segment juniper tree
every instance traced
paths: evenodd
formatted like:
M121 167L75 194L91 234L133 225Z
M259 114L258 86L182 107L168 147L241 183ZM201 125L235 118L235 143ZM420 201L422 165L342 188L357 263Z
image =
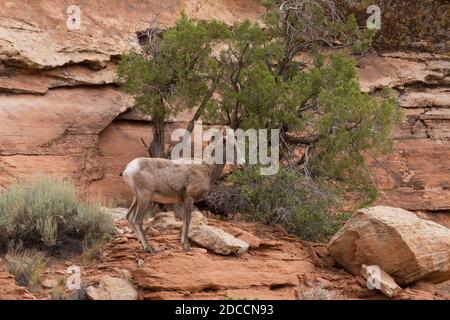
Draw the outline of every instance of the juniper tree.
M180 19L176 21L174 26L166 30L162 30L153 24L147 33L148 41L143 47L143 52L139 53L134 52L123 55L117 69L119 83L122 85L122 89L134 97L136 107L146 114L151 116L153 124L153 138L148 150L151 157L166 157L164 136L165 122L172 116L176 116L180 111L200 106L192 121L197 120L203 108L208 102L213 93L220 71L218 61L212 56L213 44L227 32L224 24L216 21L206 22L194 22L183 13Z
M276 1L265 0L264 4L267 10L263 18L264 28L246 21L234 24L228 38L224 40L227 45L220 55L223 76L216 90L220 98L211 102L205 116L212 122L221 122L233 128L265 128L280 129L283 146L281 156L288 162L295 158L290 150L295 146L302 146L305 151L295 164L302 167L305 175L314 179L330 178L341 181L359 191L363 191L372 201L374 189L364 163L364 151L372 149L387 149L389 129L397 114L394 100L386 95L378 99L360 91L353 54L359 54L368 49L375 31L359 28L354 17L344 18L331 0L302 0Z
M151 156L164 156L164 123L171 115L175 115L182 110L196 108L195 114L188 127L191 131L194 121L201 117L211 123L228 125L232 128L280 129L282 143L281 156L283 161L301 168L308 181L332 179L371 195L370 177L364 163L364 152L374 149L378 150L387 149L389 128L397 116L394 100L387 95L381 95L377 98L360 92L353 54L360 54L369 48L375 31L359 28L354 17L344 18L332 1L326 0L266 0L262 2L266 9L262 23L254 24L247 21L236 23L229 28L220 22L194 22L183 15L174 26L162 32L153 32L149 48L144 48L144 53L132 53L124 56L117 70L124 89L135 97L137 107L153 117L154 135L149 152ZM290 150L299 146L305 151L300 159L296 158Z

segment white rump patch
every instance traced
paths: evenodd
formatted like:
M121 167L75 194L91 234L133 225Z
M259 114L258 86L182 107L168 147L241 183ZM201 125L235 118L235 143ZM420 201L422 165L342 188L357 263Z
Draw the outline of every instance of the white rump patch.
M123 176L129 176L134 174L139 171L140 168L139 163L139 159L135 159L129 163L123 173Z

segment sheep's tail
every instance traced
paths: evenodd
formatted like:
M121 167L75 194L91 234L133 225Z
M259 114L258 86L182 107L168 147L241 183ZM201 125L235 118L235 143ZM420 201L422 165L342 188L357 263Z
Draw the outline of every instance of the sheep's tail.
M119 174L120 177L123 177L123 175L128 166L129 165L125 166L125 167Z
M139 159L136 159L132 161L126 165L126 166L119 175L119 176L123 177L129 175L130 172L127 172L127 174L125 174L127 170L129 171L131 171L127 169L130 169L130 165L134 165L137 168L134 169L138 168L138 164L137 167L136 166L136 161L134 161Z

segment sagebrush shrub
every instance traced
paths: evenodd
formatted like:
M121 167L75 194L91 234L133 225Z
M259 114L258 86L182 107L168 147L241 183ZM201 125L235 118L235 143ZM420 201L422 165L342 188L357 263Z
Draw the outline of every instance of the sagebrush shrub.
M337 231L342 222L339 217L331 214L331 210L337 203L337 198L335 193L324 185L314 181L300 174L298 170L280 167L279 172L274 175L265 176L260 174L258 166L252 166L233 173L231 179L245 200L246 204L247 217L252 220L260 221L266 224L282 224L288 232L298 235L301 239L322 241L327 239Z
M101 238L92 238L88 236L82 242L82 256L85 260L87 262L94 262L98 260L102 257L103 253L103 252L102 248L105 242L105 239Z
M32 286L40 282L42 273L45 267L48 262L48 258L41 252L36 250L22 249L11 249L6 256L8 269L11 274L15 276L16 283L23 286Z
M37 177L28 182L18 182L12 185L9 190L0 193L0 248L5 248L11 241L23 243L25 247L41 247L48 248L62 245L69 239L82 240L87 237L98 238L111 234L114 230L114 224L111 216L101 211L100 201L78 202L75 187L72 182L46 177Z
M105 213L101 209L101 203L98 201L91 201L87 202L81 202L78 206L77 211L77 215L75 219L75 224L74 229L85 238L88 237L92 240L100 239L114 232L115 228L113 219L110 214Z
M50 293L51 299L54 300L65 300L66 298L65 294L66 284L67 280L65 276L61 276L56 280L57 282L55 286L51 288Z

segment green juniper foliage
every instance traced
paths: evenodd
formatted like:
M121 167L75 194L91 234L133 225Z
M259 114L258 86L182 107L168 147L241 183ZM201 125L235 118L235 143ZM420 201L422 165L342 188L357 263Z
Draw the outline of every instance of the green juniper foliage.
M303 157L298 163L306 175L314 179L328 177L342 182L347 190L359 193L360 205L368 204L376 198L376 192L364 162L364 153L369 150L386 151L390 146L388 135L393 122L397 121L399 116L395 101L386 90L378 99L360 91L355 62L348 51L361 52L367 49L375 31L359 29L353 16L345 20L330 1L292 1L264 1L267 11L264 16L265 30L246 21L234 25L229 37L223 41L228 45L219 55L224 75L216 90L220 97L209 104L205 117L209 122L226 124L234 128L280 128L282 138L281 159L289 162L294 158L292 150L293 145L303 146L306 151ZM308 57L304 54L307 49Z
M304 163L313 177L327 177L344 182L355 191L361 192L361 204L367 204L374 200L376 190L371 182L368 170L365 166L364 152L370 150L383 151L389 151L392 142L388 138L391 126L399 117L395 99L386 90L378 99L360 91L354 62L340 53L334 53L327 56L329 61L316 69L315 81L321 84L314 98L314 105L303 112L304 126L308 128L313 132L307 144L309 158L304 158Z
M152 40L146 54L130 54L123 57L118 69L119 77L124 89L135 97L137 107L153 117L155 129L153 141L159 140L159 149L163 148L164 120L184 109L198 108L188 127L191 131L193 122L201 117L209 123L228 125L232 128L279 129L281 136L280 161L298 170L298 176L315 188L301 188L295 196L309 201L294 202L298 208L294 210L288 204L290 214L303 210L314 212L308 206L318 205L318 211L325 212L321 204L310 202L313 191L324 188L324 181L334 181L338 189L335 196L340 198L344 191L358 193L358 206L368 204L376 198L376 191L364 162L366 152L388 151L390 145L388 136L392 125L399 117L395 101L387 90L376 97L360 92L354 57L368 51L375 31L358 27L355 17L343 17L333 2L328 0L263 0L266 10L261 23L237 22L228 28L221 22L195 22L183 15L175 25ZM244 170L234 181L243 186L238 180L247 181L253 177L250 170ZM280 173L278 177L260 178L282 184L287 176ZM299 148L304 150L302 158L297 157ZM159 154L150 150L152 156L164 155L164 151ZM291 227L295 218L288 218ZM269 224L273 220L262 218ZM320 231L321 236L329 233Z
M214 88L219 72L218 64L212 55L214 45L218 39L225 36L227 30L224 24L216 21L206 22L195 22L188 19L184 13L174 26L163 33L150 39L148 45L144 47L144 54L132 53L123 55L117 69L119 81L124 91L134 96L135 100L135 106L152 117L154 126L153 143L148 150L151 157L165 157L164 124L170 117L176 115L183 109L197 107L202 104L202 99L206 105L209 96L214 92ZM200 117L200 112L196 117Z
M334 234L342 224L342 215L331 215L331 208L337 205L338 198L335 190L323 184L302 175L297 169L282 167L276 175L265 176L260 174L257 165L234 171L230 178L246 201L244 208L251 213L246 216L251 220L260 221L266 224L282 224L287 231L297 235L306 240L324 241Z

